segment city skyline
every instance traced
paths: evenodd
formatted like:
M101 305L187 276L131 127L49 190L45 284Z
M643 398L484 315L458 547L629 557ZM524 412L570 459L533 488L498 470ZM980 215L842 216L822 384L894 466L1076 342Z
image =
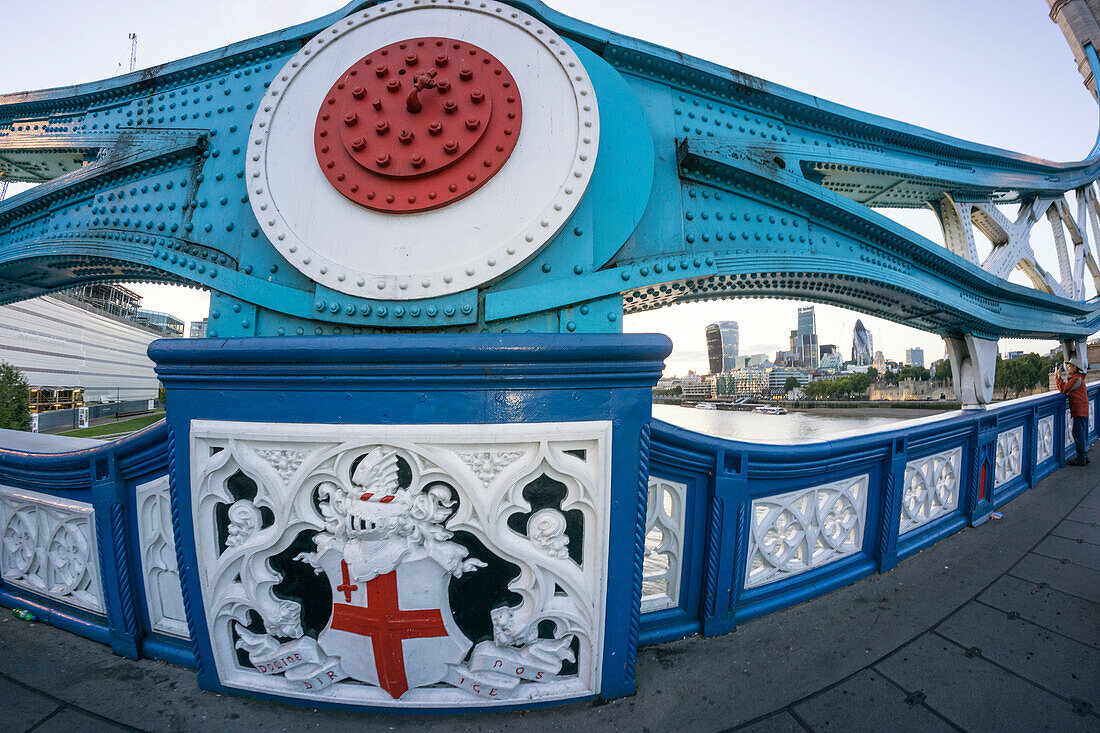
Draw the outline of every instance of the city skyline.
M1096 136L1096 104L1081 82L1071 50L1040 0L884 4L867 0L850 0L839 13L834 4L792 0L782 25L756 4L694 0L695 13L669 13L665 7L623 0L550 0L549 6L572 16L830 100L951 135L1054 160L1077 160L1085 156ZM33 58L35 63L12 63L0 68L0 92L10 92L84 82L121 74L129 68L129 32L137 32L139 70L309 20L344 6L344 0L320 0L306 4L283 0L265 0L261 13L250 0L194 0L186 5L118 0L111 15L71 0L60 0L51 6L55 33L83 40L41 53L40 43L29 34L12 36L7 49L12 58ZM846 353L855 320L860 317L874 335L875 348L898 360L906 348L921 347L931 363L945 352L941 337L877 318L806 301L749 300L689 304L623 317L624 332L665 332L675 343L665 373L706 372L705 325L720 320L737 320L741 327L741 353L770 353L787 349L787 334L795 327L796 308L815 304L820 343L835 343ZM133 284L148 309L168 312L190 323L207 317L209 294L196 290L167 285ZM935 242L942 243L942 233L930 210L878 210ZM1037 258L1049 272L1058 270L1049 230L1035 230ZM1046 353L1056 342L1005 339L998 350ZM992 67L1000 72L982 76L982 94L974 95L973 80L956 69ZM697 24L698 13L715 17L737 16L737 23ZM1002 99L1019 100L1012 115L1004 115ZM979 251L987 253L990 244L978 236ZM27 187L13 184L9 196ZM1018 271L1011 280L1025 283ZM1015 206L1005 210L1013 218Z

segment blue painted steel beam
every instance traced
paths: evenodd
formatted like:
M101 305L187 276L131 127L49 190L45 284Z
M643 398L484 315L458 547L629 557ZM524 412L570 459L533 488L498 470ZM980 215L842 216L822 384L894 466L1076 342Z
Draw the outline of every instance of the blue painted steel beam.
M1091 183L1100 171L1100 146L1078 163L1058 163L978 144L855 110L569 18L534 0L511 3L540 18L574 45L597 87L602 131L596 174L585 200L557 238L524 266L498 281L451 296L403 302L354 297L328 290L299 273L266 241L248 203L242 176L249 128L268 83L302 44L339 19L376 3L359 1L317 20L148 70L88 84L0 96L0 169L14 180L42 180L67 167L73 170L0 204L0 302L10 302L90 282L139 280L188 284L212 290L211 334L221 336L353 333L400 329L463 331L619 331L623 314L690 300L749 296L789 297L833 303L945 335L1083 338L1100 326L1100 304L1051 296L992 277L946 250L891 222L865 206L929 207L948 193L958 201L1006 203L1059 195Z

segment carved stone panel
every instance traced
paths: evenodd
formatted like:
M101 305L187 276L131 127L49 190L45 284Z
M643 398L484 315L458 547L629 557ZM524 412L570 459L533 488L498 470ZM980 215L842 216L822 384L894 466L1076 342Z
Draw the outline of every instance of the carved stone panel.
M677 606L679 602L679 593L682 565L683 560L687 485L650 476L647 503L645 550L641 609L643 613Z
M1049 415L1039 419L1037 425L1037 438L1036 465L1041 464L1052 457L1054 453L1054 415Z
M168 476L164 476L136 487L137 519L143 577L150 627L157 632L186 639L189 635L181 589L177 558L171 520Z
M1065 445L1068 449L1074 446L1074 441L1072 432L1073 428L1073 422L1070 410L1067 408L1065 411Z
M0 547L0 576L7 583L75 607L101 614L105 613L93 508L90 504L56 497L41 493L0 486L0 529L2 536Z
M293 697L363 705L414 707L448 707L561 699L599 693L610 498L610 422L424 426L271 424L195 420L191 432L192 507L201 590L219 680L228 687Z
M900 518L899 533L904 534L956 509L958 505L961 473L960 469L962 448L955 448L950 450L910 461L906 464Z
M1024 443L1024 429L1022 425L1018 427L999 433L996 442L995 471L995 488L1021 475L1023 467Z
M859 476L782 494L754 499L751 506L751 519L745 587L751 588L778 581L836 561L861 551L866 517L869 474Z

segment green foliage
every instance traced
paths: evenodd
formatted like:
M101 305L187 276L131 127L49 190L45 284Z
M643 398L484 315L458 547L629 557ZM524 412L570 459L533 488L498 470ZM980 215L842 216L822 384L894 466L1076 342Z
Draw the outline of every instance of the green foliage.
M784 391L788 393L795 389L799 388L800 384L799 380L793 376L788 376L784 383Z
M1019 396L1022 392L1029 391L1038 386L1047 386L1050 371L1062 360L1050 357L1042 357L1034 353L1030 353L1013 360L1003 360L998 356L996 365L994 389L1002 391L1002 398L1007 399L1010 391Z
M0 429L30 430L29 387L28 382L17 369L5 362L0 362Z
M904 366L899 369L897 376L898 380L904 380L929 381L931 378L931 374L928 368L912 366Z
M815 399L850 399L854 396L863 397L873 381L873 377L866 373L859 373L832 379L814 381L802 387L808 397Z
M878 377L878 373L877 369L873 367L869 367L865 373L870 377L871 382L876 381Z
M886 370L883 374L883 379L887 384L892 385L897 385L899 380L898 374L890 370Z

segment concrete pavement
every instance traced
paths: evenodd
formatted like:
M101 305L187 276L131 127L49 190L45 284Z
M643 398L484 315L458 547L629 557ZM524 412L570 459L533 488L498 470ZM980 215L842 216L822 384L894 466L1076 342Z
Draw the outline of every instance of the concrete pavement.
M0 618L0 729L14 731L288 731L305 730L532 731L586 729L590 731L827 731L837 730L1100 731L1100 460L1091 467L1062 469L1003 508L1004 519L964 530L909 559L887 574L877 575L808 602L740 626L734 633L710 639L692 638L640 650L637 696L606 702L587 702L531 711L460 716L395 716L323 711L199 691L192 671L149 660L133 661L114 656L106 647L45 625L22 622L5 610Z

